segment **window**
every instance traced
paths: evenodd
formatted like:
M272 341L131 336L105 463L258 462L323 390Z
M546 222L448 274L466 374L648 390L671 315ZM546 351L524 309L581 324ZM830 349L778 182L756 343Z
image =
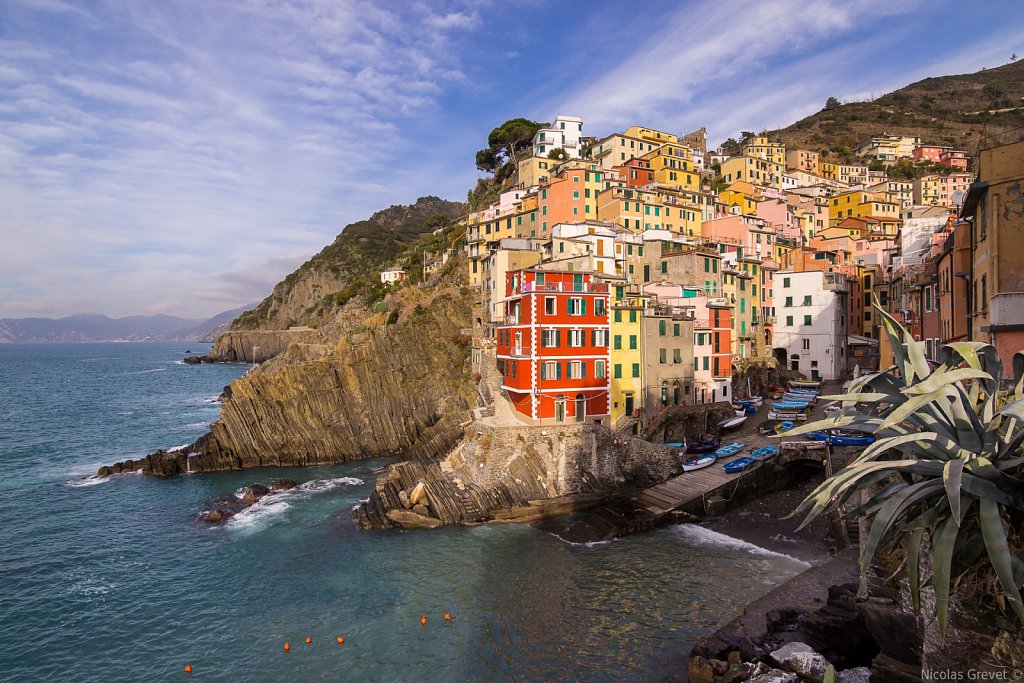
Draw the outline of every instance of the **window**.
M582 361L572 361L567 364L567 379L580 379L586 377L586 364Z
M622 369L621 364L614 364L613 369L613 377L616 379L622 379Z
M618 350L622 350L622 339L621 335L614 335L613 340L613 349Z
M557 307L557 297L545 297L545 315L556 315Z
M678 323L674 323L673 326L673 336L677 337L680 336L680 324Z
M542 330L542 347L549 348L554 348L560 346L560 333L558 330L550 329Z
M640 378L640 363L632 363L632 377L636 378Z
M709 370L709 357L705 356L704 358L703 356L703 370L705 371Z
M609 332L605 329L592 330L592 346L597 347L608 347L608 338Z
M667 348L659 348L659 362L663 364L667 362Z
M632 350L636 350L638 347L637 335L629 335L629 348Z
M614 322L618 323L622 322L622 314L621 316L622 311L620 310L616 310L615 309L613 319L614 317Z
M546 361L541 364L540 369L540 379L544 380L547 379L561 379L561 364L554 361Z
M572 297L568 299L567 312L568 315L586 315L586 300L579 297Z
M659 321L659 336L666 336L667 332L667 322L663 319Z
M810 315L805 315L804 318L804 323L802 323L806 326L810 326L812 323L812 316Z
M667 267L668 265L667 261L662 261L661 264L661 272L663 273L667 273L668 269Z
M568 339L568 345L571 347L581 347L585 346L585 330L569 330Z
M595 378L602 379L606 377L606 361L602 360L595 360Z
M804 338L806 339L802 339L802 349L805 350L809 350L810 348L810 339Z
M677 348L673 348L673 363L681 363L682 361L681 353L681 349Z
M793 326L793 316L787 316L786 319L786 325L790 327Z
M635 310L631 310L630 313L630 323L636 323L637 321L637 311Z
M803 300L803 304L804 306L808 306L812 305L812 296L810 295L805 295Z
M601 298L595 298L594 302L595 306L594 314L597 316L606 316L606 303L605 299Z
M784 277L783 280L783 287L785 288L789 288L790 286L790 278L788 277Z

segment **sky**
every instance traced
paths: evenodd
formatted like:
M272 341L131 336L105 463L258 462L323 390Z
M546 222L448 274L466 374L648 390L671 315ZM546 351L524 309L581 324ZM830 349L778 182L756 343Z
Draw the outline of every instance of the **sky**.
M1014 52L1024 55L1024 16L1019 1L967 3L938 0L580 1L440 0L436 2L336 0L93 0L1 0L0 5L0 317L56 317L85 312L119 316L161 313L200 318L263 299L278 281L333 240L343 227L383 208L431 195L462 201L479 176L473 158L492 128L515 116L548 122L559 114L583 117L585 135L603 136L635 124L679 134L706 126L713 144L744 131L783 127L822 108L828 96L847 101L871 98L928 76L970 72L1006 63Z

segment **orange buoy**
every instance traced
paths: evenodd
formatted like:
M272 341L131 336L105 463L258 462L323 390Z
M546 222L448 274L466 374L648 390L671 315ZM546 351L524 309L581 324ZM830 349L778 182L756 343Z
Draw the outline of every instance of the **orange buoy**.
M426 625L427 621L427 619L425 615L423 616L421 616L421 624Z
M453 620L452 619L451 614L446 612L444 615L444 619L449 622Z
M285 642L283 648L285 651L289 651L291 647L289 642Z
M338 636L337 639L338 644L340 645L344 643L345 642L345 638L342 636Z
M191 664L187 663L186 664L184 668L185 673L189 673L189 675L192 671L192 669Z
M312 642L312 638L309 636L308 635L305 639L306 644L310 644Z

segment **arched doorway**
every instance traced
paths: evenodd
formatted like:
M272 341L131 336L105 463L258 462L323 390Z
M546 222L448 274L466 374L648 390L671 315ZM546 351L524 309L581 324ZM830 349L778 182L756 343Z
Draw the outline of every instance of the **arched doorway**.
M680 385L678 381L673 381L673 403L678 406L682 401L681 393L681 389Z
M775 359L779 367L785 368L787 364L787 351L785 348L775 347L772 352Z
M575 414L576 422L584 422L586 415L586 401L583 394L577 394L575 401Z

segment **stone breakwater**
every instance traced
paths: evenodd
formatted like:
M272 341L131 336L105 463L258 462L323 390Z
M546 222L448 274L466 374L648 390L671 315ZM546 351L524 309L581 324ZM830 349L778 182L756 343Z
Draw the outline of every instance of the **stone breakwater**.
M641 487L662 481L681 471L677 449L654 444L590 424L543 427L493 427L476 424L470 434L443 460L430 462L403 462L392 465L378 481L372 496L354 511L354 517L364 528L429 527L490 522L533 521L594 505L615 490L627 485Z

